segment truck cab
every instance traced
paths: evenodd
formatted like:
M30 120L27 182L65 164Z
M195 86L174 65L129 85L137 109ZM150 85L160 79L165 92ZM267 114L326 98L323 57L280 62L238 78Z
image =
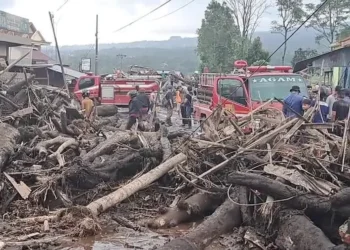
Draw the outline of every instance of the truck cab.
M289 66L252 66L248 67L245 61L240 61L234 65L239 66L237 70L228 75L212 73L202 73L199 79L199 87L197 91L197 96L198 102L194 105L195 119L200 120L209 116L218 104L222 104L226 110L238 117L245 116L250 112L272 98L284 99L289 93L292 86L296 85L300 87L301 95L307 96L307 90L306 81L298 74L291 73L292 68ZM269 106L282 110L282 105L274 100Z

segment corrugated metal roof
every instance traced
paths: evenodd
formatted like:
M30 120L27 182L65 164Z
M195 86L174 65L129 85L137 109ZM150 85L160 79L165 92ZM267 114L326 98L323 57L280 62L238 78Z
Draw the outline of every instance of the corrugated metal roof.
M65 67L64 66L64 71L65 75L66 75L76 78L80 78L81 76L85 76L86 74L69 68ZM60 65L54 65L54 66L47 68L51 70L52 70L56 72L62 73Z

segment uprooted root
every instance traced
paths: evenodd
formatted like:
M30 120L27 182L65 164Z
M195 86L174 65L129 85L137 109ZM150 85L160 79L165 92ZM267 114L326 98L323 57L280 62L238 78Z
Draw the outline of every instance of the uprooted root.
M57 216L59 219L59 223L60 227L69 228L75 228L72 232L72 236L79 236L79 237L95 235L102 230L97 220L96 216L93 215L90 210L85 207L81 206L75 206L70 208L60 211Z

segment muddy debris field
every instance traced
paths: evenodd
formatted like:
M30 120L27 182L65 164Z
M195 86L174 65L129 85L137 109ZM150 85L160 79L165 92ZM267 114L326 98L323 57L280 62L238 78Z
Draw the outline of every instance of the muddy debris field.
M0 249L63 249L79 239L101 234L108 223L137 232L178 227L185 223L198 222L184 233L167 237L166 241L149 249L185 250L206 249L213 241L217 241L226 236L235 236L223 249L284 249L313 250L346 249L350 239L348 224L350 208L350 150L347 131L342 138L328 132L335 126L347 126L347 124L323 125L311 124L313 110L309 110L303 117L285 120L279 110L262 107L239 119L218 107L195 134L185 130L170 131L153 116L149 119L146 132L124 130L125 122L119 116L114 106L99 106L97 119L91 124L84 121L67 93L54 87L34 85L30 79L6 87L6 93L1 93L0 153ZM144 249L130 245L124 249ZM260 120L258 127L252 121Z

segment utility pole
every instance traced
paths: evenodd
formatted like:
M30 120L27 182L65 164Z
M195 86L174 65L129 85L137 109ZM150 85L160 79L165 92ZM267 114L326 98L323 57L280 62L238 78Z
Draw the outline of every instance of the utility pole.
M96 35L95 48L95 75L98 75L98 15L96 15L96 32L95 37Z
M118 58L120 58L120 70L122 70L123 64L123 58L124 58L127 56L123 54L119 54L115 56Z
M68 83L67 85L67 83L65 74L64 69L62 62L61 54L60 53L59 48L55 31L54 23L53 18L54 18L50 11L49 14L51 24L54 37L56 48L57 53L59 60L61 68L62 74L63 79L64 83L67 93L69 93Z

